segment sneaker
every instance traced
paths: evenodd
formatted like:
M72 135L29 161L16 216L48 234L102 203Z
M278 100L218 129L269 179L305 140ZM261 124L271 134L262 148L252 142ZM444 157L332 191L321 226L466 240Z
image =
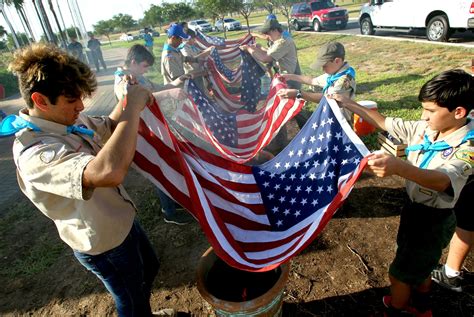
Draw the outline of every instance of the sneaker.
M448 277L445 272L445 266L441 264L439 264L437 268L434 269L431 273L431 279L438 284L443 287L456 292L462 292L462 285L463 279L462 274L456 277Z
M177 312L173 309L163 309L152 313L152 316L168 316L173 317L177 316Z
M171 215L166 215L163 209L161 210L164 216L164 222L179 225L185 225L191 223L193 220L193 218L188 212L184 211L177 211Z

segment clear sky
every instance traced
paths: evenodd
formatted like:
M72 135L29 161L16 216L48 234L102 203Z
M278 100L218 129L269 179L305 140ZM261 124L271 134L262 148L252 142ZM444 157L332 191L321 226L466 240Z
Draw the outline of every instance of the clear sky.
M159 5L163 2L160 0L76 0L80 9L85 26L88 31L93 31L92 25L101 20L107 20L120 13L131 15L135 20L143 18L143 12L149 9L151 4ZM35 35L39 37L43 33L31 0L25 0L25 10L27 15L33 22L33 27ZM66 28L73 25L70 11L68 5L68 0L53 0L53 4L56 10L58 3ZM6 7L5 11L15 30L24 33L23 28L14 8ZM56 31L54 20L50 12L47 0L43 2L54 31ZM10 34L10 31L2 16L0 19L0 23ZM166 2L176 2L179 0L169 0Z

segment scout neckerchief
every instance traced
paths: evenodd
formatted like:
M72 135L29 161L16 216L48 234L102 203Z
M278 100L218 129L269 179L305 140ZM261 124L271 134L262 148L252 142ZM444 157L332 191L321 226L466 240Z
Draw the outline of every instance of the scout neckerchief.
M179 47L177 48L175 48L171 46L167 43L165 43L163 47L163 50L168 51L180 52Z
M424 136L424 143L410 146L405 149L406 155L410 151L422 151L424 154L421 163L419 167L422 168L426 168L437 152L446 150L452 147L444 141L431 142L426 134ZM460 145L470 140L474 140L474 130L470 130L462 140L459 144Z
M326 84L324 88L323 89L323 93L326 93L327 89L331 86L332 86L334 82L338 80L340 78L346 75L350 75L351 77L355 79L356 74L354 69L352 67L348 67L347 69L341 72L331 75L328 76L326 80Z
M23 129L27 128L33 131L39 132L42 130L38 126L16 115L10 115L4 118L0 123L0 137L5 137L13 135L17 132ZM94 134L94 131L89 129L78 126L72 125L66 127L67 134L75 133L87 135L93 138Z

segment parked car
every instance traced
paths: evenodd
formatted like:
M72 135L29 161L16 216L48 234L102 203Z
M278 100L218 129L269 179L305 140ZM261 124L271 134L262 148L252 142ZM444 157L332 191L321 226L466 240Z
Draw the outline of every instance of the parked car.
M348 10L339 7L329 0L315 0L294 4L292 7L290 15L290 21L291 25L295 30L299 30L304 27L311 27L314 31L319 32L323 29L342 29L346 28L348 20Z
M196 31L198 30L202 32L208 32L212 31L212 25L208 22L205 20L199 19L201 20L193 20L188 22L188 28L194 30L192 31Z
M129 34L123 33L120 37L119 39L122 41L133 41L135 39L133 35L131 34Z
M225 18L223 19L218 19L215 24L214 27L216 31L224 31L224 29L227 31L237 30L241 30L242 29L241 24L240 22L234 19L230 18Z
M361 7L359 18L360 30L361 34L368 35L374 35L376 28L401 29L426 29L426 35L429 41L447 41L454 31L458 30L462 31L469 30L474 31L474 1L470 0L418 0L414 1L410 0L371 0Z

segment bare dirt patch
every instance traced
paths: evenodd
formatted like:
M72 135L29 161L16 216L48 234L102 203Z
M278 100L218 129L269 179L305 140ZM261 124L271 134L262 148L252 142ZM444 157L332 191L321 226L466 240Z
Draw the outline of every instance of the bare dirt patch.
M290 275L284 300L284 316L377 316L381 306L381 297L388 293L388 279L386 273L395 251L395 237L397 232L400 209L406 198L402 180L396 177L380 179L364 174L356 185L347 202L331 221L321 235L305 250L292 260ZM70 315L107 316L115 314L114 303L97 279L77 263L71 252L59 239L54 225L37 211L25 198L20 196L3 208L2 221L9 217L12 225L8 228L2 227L0 264L2 271L0 278L0 315L42 315L47 316ZM212 315L212 311L197 292L195 276L197 262L209 245L197 223L181 227L165 224L159 211L159 205L152 186L135 173L131 172L126 185L139 207L139 217L161 259L161 268L155 283L152 296L152 309L171 307L180 311L182 315L201 316ZM434 316L474 316L473 289L468 287L464 294L452 293L434 286ZM25 260L39 261L28 252L37 248L38 240L50 247L43 256L47 258L52 251L57 253L52 262L37 273L29 274L21 271L14 274L6 274L14 267L20 265L26 266ZM466 260L466 269L474 270L473 256Z

